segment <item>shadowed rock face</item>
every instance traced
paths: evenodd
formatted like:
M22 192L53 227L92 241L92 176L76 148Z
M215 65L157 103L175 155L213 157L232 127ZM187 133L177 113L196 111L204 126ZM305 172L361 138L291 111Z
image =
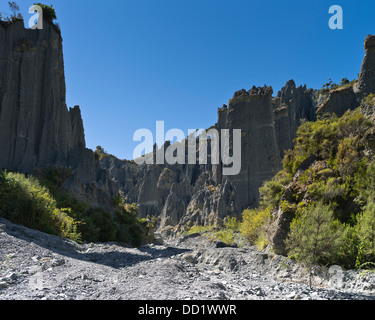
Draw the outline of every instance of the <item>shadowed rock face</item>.
M4 169L26 173L34 173L37 169L49 166L68 167L73 174L65 181L64 187L78 198L89 202L94 206L98 206L110 209L112 205L111 196L115 191L117 184L109 179L107 172L101 168L92 151L85 148L84 128L79 107L67 108L66 103L66 95L62 39L58 28L50 22L44 21L43 30L35 30L25 29L23 21L18 21L13 23L0 23L0 169Z
M354 92L352 87L345 87L331 91L328 98L319 108L317 112L321 114L327 113L334 114L340 117L348 110L353 110L359 106L360 100L356 93Z
M371 93L375 93L375 35L368 35L365 40L364 44L365 54L362 65L361 70L359 77L359 87L362 92L364 96L366 96Z
M241 209L256 204L259 188L265 180L271 178L280 167L281 161L279 150L275 133L275 128L273 118L272 92L272 87L256 88L254 87L248 91L243 90L235 93L234 97L229 102L226 124L224 128L220 127L219 130L224 129L234 130L235 129L242 129L241 154L241 170L238 175L228 176L228 180L236 187L236 197Z
M289 80L286 84L280 91L274 101L274 117L277 142L281 158L282 158L286 150L293 148L293 140L295 139L297 130L303 118L308 121L314 121L316 118L316 112L312 97L313 91L312 89L307 89L306 86L297 86L293 80Z
M22 20L10 25L0 25L0 166L8 169L29 172L35 168L64 161L71 150L78 147L85 148L85 142L82 121L79 106L68 111L65 101L65 85L62 40L60 34L54 25L45 22L43 30L29 30L24 28Z

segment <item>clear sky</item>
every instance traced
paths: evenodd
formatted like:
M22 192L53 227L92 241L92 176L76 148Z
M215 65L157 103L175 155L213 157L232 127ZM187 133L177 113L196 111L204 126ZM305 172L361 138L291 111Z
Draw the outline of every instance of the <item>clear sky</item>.
M68 0L50 0L45 4L51 4L55 7L63 38L68 106L80 105L84 124L87 147L93 149L100 144L106 151L124 159L131 159L135 147L140 142L133 142L133 134L137 129L146 128L155 132L155 121L165 121L165 129L179 128L187 133L188 129L208 128L217 121L217 108L228 102L235 91L265 84L273 86L275 95L288 80L294 79L296 84L319 89L331 78L335 83L346 77L350 80L357 78L364 54L363 42L367 34L375 34L375 0L264 0L108 0L104 1ZM327 24L331 15L327 12L332 5L341 5L344 13L344 30L331 30ZM34 1L17 0L26 22L29 18L28 9ZM1 0L0 11L7 12L7 1Z

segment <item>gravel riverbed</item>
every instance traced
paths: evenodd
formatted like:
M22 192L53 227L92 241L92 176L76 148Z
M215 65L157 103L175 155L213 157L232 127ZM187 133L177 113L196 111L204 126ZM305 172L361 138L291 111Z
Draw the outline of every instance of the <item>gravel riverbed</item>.
M219 242L210 242L203 236L198 234L167 241L160 245L152 244L137 248L131 248L115 243L79 244L72 241L49 235L14 224L4 219L0 219L0 300L238 300L375 300L375 276L371 273L363 275L359 271L321 268L315 268L312 289L307 286L307 272L302 266L284 257L257 251L255 247L234 248L225 246Z

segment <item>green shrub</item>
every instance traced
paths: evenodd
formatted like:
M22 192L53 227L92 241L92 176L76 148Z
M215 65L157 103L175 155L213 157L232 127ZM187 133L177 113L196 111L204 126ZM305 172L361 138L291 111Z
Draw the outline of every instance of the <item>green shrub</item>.
M358 239L357 234L355 228L349 224L344 223L344 224L338 226L341 234L339 240L337 250L333 250L331 257L331 259L327 262L331 265L339 265L347 269L354 268L358 257Z
M364 134L373 124L358 110L348 111L340 118L334 115L329 118L323 118L313 122L305 122L297 129L297 136L294 149L286 152L283 161L284 170L290 174L294 175L302 162L311 156L314 156L319 159L326 159L329 163L333 163L338 151L339 146L341 147L339 156L341 160L345 152L353 152L353 158L363 148L360 141Z
M231 230L235 232L238 231L241 223L240 222L236 217L232 217L228 216L224 219L224 227L227 229Z
M242 222L239 229L240 233L251 243L256 243L259 237L264 235L266 225L270 218L271 214L271 208L269 207L265 209L249 209L245 210L242 214Z
M270 212L279 209L293 213L295 217L291 225L291 229L288 242L290 253L301 259L307 259L299 250L306 250L313 241L313 232L308 230L314 226L314 217L324 216L322 211L326 211L330 222L319 232L325 234L331 233L336 236L333 241L334 245L315 257L313 262L324 264L338 264L346 268L353 268L368 262L375 262L375 207L374 203L375 193L375 158L372 150L366 147L363 138L374 123L358 110L348 111L341 117L333 116L324 116L313 122L303 122L298 129L294 149L286 152L283 161L283 169L269 181L265 182L259 190L260 196L260 207L246 213L246 219L242 222L244 227L249 219L248 236L252 241L264 246L266 242L266 238L256 234L256 225L253 221L264 208L270 208ZM343 81L344 85L354 85L354 82ZM293 248L299 245L299 249L292 254Z
M20 20L23 20L23 18L19 11L20 11L20 9L16 2L12 1L8 1L8 6L11 13L10 15L2 15L4 14L0 13L0 21L11 23L16 22Z
M57 19L56 12L52 5L49 6L41 3L34 3L34 5L37 5L41 7L43 11L43 18L51 22L52 22Z
M235 231L232 229L222 228L214 234L216 239L217 239L227 244L228 245L233 245L235 242Z
M361 258L359 259L358 264L361 264L365 262L375 262L375 204L374 199L375 193L368 201L364 208L363 212L357 217L357 223L356 227L357 235L362 252L361 253Z
M97 146L95 151L94 152L95 159L100 160L101 160L107 157L112 156L112 155L106 152L103 148L104 147L98 146Z
M374 107L375 105L375 95L374 93L370 93L366 98L366 100L365 100L368 105Z
M280 171L280 172L276 174L274 178L270 180L265 182L259 190L261 201L260 203L261 207L268 207L270 206L275 207L279 204L280 200L285 188L292 180L292 176L288 172L284 171Z
M78 241L81 238L79 232L77 232L78 222L68 216L69 209L58 208L57 204L47 188L41 185L37 179L33 177L27 177L23 174L2 172L0 175L0 215L5 218L15 223L21 224L31 228L37 229L41 231L65 237Z
M212 225L208 226L197 225L190 227L186 232L185 230L184 235L188 235L196 233L202 233L202 235L211 241L219 240L229 245L234 245L238 237L238 231L240 224L236 217L228 217L224 218L224 223L223 227L216 226Z
M186 231L185 230L184 235L189 235L197 233L208 232L210 232L218 228L215 226L209 226L195 225L191 227Z

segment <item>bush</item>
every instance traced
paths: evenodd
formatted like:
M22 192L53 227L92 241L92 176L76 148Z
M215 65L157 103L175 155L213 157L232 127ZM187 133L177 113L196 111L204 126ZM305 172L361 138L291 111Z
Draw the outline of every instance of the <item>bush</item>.
M361 248L361 256L357 262L358 266L359 265L365 262L375 262L375 204L374 199L375 193L369 200L364 208L363 212L358 216L356 228L359 245Z
M261 207L275 207L279 204L280 200L285 188L292 180L292 176L288 172L284 171L280 171L280 172L276 174L274 178L270 180L265 182L259 190L261 202L260 203Z
M5 218L13 222L48 233L65 237L78 241L81 235L77 232L78 222L67 215L68 209L58 208L57 204L47 188L41 185L37 179L33 177L27 177L23 174L2 172L0 175L0 215Z
M249 241L254 244L255 244L259 237L263 236L265 232L265 228L268 221L271 215L271 208L269 207L265 209L249 209L245 210L242 214L242 222L239 229L240 233Z
M55 20L57 20L56 12L52 5L49 6L41 3L34 3L34 5L37 5L41 7L43 11L43 18L51 22L52 22Z
M340 119L334 115L329 118L325 118L319 119L315 122L305 122L297 129L297 136L294 149L286 152L283 161L284 170L290 174L294 175L302 162L311 156L315 156L318 159L326 159L329 163L333 164L340 146L340 155L341 159L345 152L353 152L353 157L357 156L357 152L361 151L363 147L360 142L364 134L373 124L358 110L353 111L347 111Z
M370 106L374 107L375 105L375 95L374 93L370 93L366 98L365 102Z

